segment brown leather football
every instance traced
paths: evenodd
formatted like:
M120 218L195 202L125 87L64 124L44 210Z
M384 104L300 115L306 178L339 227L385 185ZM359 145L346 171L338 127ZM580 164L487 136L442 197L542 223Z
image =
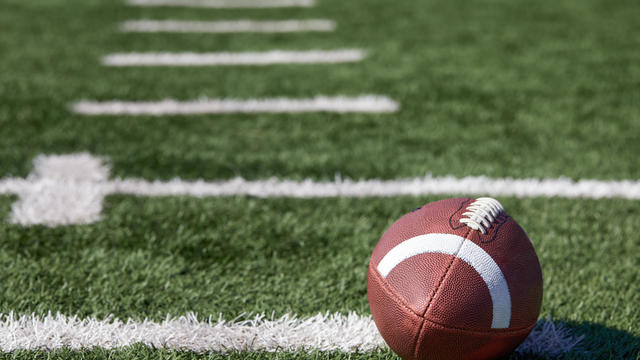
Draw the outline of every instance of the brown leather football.
M407 214L398 220L382 235L371 256L368 273L368 297L373 318L382 336L391 348L405 359L475 359L493 359L510 353L526 338L536 323L542 300L542 273L535 250L523 229L508 215L497 200L490 198L455 198L430 203Z

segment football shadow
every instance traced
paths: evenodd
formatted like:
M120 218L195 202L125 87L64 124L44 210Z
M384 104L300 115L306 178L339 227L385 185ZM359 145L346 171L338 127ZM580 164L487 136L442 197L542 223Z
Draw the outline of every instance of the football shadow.
M560 355L548 355L520 353L515 353L502 360L509 360L532 359L534 360L551 359L628 359L640 359L640 337L634 335L628 332L621 330L609 328L599 324L587 322L558 321L554 320L555 323L571 331L574 336L583 337L578 344L569 351L565 352Z

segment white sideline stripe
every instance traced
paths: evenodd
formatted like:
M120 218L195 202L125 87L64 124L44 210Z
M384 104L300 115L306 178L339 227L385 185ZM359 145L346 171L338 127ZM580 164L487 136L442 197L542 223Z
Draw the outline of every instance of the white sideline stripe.
M59 348L88 349L97 347L107 349L119 348L139 343L154 347L202 352L207 351L229 352L234 351L331 351L358 352L375 351L386 347L371 317L350 313L346 315L325 313L303 319L288 314L276 319L259 315L243 320L225 321L220 318L216 319L201 320L193 313L178 317L167 316L162 322L131 320L123 321L113 317L101 319L49 314L45 316L10 314L0 315L0 350L7 352L19 350L50 350ZM548 319L540 321L529 336L515 351L523 354L532 353L558 356L577 347L583 337L574 336L569 329Z
M194 53L190 52L180 53L118 53L108 55L102 58L102 65L123 67L128 66L218 66L251 65L261 66L277 64L329 64L361 61L365 56L365 52L358 49L341 49L325 51L321 50L297 51L291 51L275 50L263 52L247 52L233 53L229 52L209 53Z
M236 33L245 32L268 33L305 32L328 32L336 30L336 25L334 21L322 19L296 20L268 21L258 21L243 19L242 20L224 21L191 21L169 20L131 20L123 22L119 29L124 32L147 32L151 33L164 32L213 33Z
M310 7L314 6L314 0L128 0L126 4L134 6L163 6L186 7L219 8L262 8L285 7Z
M430 176L415 178L391 180L354 180L337 178L333 181L267 179L251 181L240 178L222 181L188 181L177 179L166 181L150 181L139 179L120 179L108 180L109 167L100 159L85 153L61 155L39 155L34 161L34 170L26 179L6 178L0 180L0 194L18 194L19 200L13 204L9 220L14 223L25 225L42 224L51 226L88 223L98 220L104 197L110 194L124 194L140 196L179 196L212 197L242 195L261 197L317 198L324 197L368 197L442 195L495 196L589 198L607 198L640 199L640 181L614 181L555 179L523 179L475 177L456 178L451 176L439 177Z
M457 257L464 261L476 270L488 287L493 306L492 328L499 329L509 328L511 313L511 302L508 284L498 264L482 248L470 241L457 235L433 233L418 236L405 240L390 250L382 259L376 268L384 279L400 263L414 256L427 253L442 253Z
M372 95L364 95L356 97L348 97L340 96L334 97L318 96L306 99L278 98L250 99L245 100L237 99L202 99L191 101L180 101L169 99L158 101L137 102L133 101L80 101L71 105L71 110L76 113L86 115L149 115L153 116L176 115L218 114L231 113L297 113L320 112L343 113L385 113L394 112L399 109L399 104L388 97Z

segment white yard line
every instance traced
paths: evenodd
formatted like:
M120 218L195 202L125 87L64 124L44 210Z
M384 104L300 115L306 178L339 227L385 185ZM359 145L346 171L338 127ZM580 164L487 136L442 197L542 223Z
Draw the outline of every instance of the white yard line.
M640 181L616 181L556 179L523 179L476 177L456 178L451 176L435 177L430 176L395 180L364 180L336 179L332 181L267 179L263 180L247 180L240 178L221 181L188 181L177 179L166 181L150 181L138 179L121 179L107 180L109 169L100 159L85 153L80 154L40 156L35 159L35 169L26 179L10 178L0 179L0 194L17 194L19 199L13 204L9 221L24 225L42 224L52 226L89 223L97 220L100 216L104 197L110 194L126 194L140 196L179 196L212 197L242 195L265 197L317 198L324 197L380 197L406 195L420 196L425 195L507 196L520 197L609 198L640 199Z
M126 4L134 6L148 6L152 7L159 6L184 7L219 8L267 8L290 7L311 7L315 5L314 0L128 0Z
M4 352L23 350L70 348L77 349L98 347L108 349L118 348L140 343L153 347L194 351L198 352L209 351L227 352L232 351L312 351L316 350L329 351L357 352L374 351L386 347L371 317L351 313L347 315L326 313L307 318L299 318L290 314L273 320L261 314L245 320L227 322L220 319L199 320L195 314L178 317L169 317L160 322L131 320L124 321L111 317L105 319L70 317L59 314L46 316L20 315L11 313L0 317L0 349ZM528 338L515 350L520 353L533 353L557 356L574 349L583 338L572 335L570 330L548 318L539 322Z
M252 181L239 178L215 182L172 180L167 182L117 179L109 183L111 192L136 195L155 196L185 195L192 196L218 196L249 195L263 197L288 197L307 198L330 197L379 197L409 195L437 195L454 194L474 196L512 196L522 198L532 197L607 198L640 199L640 181L613 181L557 179L529 179L493 178L472 176L461 178L449 176L437 177L427 176L423 177L391 180L363 180L337 179L333 181L321 181L309 180L299 181L275 179L257 180Z
M144 32L155 33L159 32L200 33L242 33L246 32L261 33L313 32L328 32L336 30L336 25L334 21L323 19L293 20L269 21L258 21L247 19L220 21L192 21L170 20L131 20L123 22L119 29L124 32Z
M329 64L361 61L365 56L365 52L358 49L339 49L337 50L326 50L292 51L274 50L262 52L238 52L194 53L190 52L180 53L117 53L108 55L102 58L102 65L109 66L123 67L130 66L232 66L243 65L262 66L278 64Z
M72 105L71 110L76 113L86 115L149 115L153 116L174 115L187 115L233 113L297 113L320 112L345 113L383 113L394 112L398 110L399 104L386 96L366 95L355 97L338 96L334 97L318 96L306 99L284 98L242 99L202 99L191 101L180 101L169 99L158 101L121 101L117 100L100 102L96 101L81 101Z

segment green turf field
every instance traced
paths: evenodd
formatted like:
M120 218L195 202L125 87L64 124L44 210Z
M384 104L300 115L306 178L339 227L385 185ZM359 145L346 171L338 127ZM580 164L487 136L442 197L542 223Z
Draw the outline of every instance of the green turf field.
M174 7L133 7L116 0L0 0L0 178L29 176L35 156L86 152L109 160L111 178L226 180L238 176L253 180L269 178L331 180L337 175L355 179L391 179L432 175L619 180L640 180L640 2L631 0L456 1L318 0L315 7L274 9L201 9ZM221 313L228 321L242 313L297 314L302 317L327 312L369 314L366 292L366 270L371 250L384 230L398 217L422 204L449 196L291 199L243 196L194 198L186 196L153 197L114 195L106 197L99 222L62 226L25 226L0 221L0 313L61 313L67 315L161 320L166 316L196 312L204 318ZM540 258L544 276L544 298L541 317L550 316L584 338L578 349L560 357L570 359L640 359L640 200L499 197L504 206L529 234ZM330 95L386 94L400 104L399 112L380 114L239 114L184 116L88 116L71 113L69 105L79 100L142 100L220 98L312 97L319 94ZM362 48L369 54L362 62L338 64L204 67L104 67L99 58L114 52L185 51L243 51L327 49ZM139 34L118 32L119 22L135 19L219 20L328 18L336 21L337 31L272 34ZM0 352L0 358L120 359L223 358L222 354L157 349L139 345L116 349ZM367 353L311 352L233 352L229 358L270 359L393 359L397 356L385 350ZM0 195L0 216L7 220L19 195Z

